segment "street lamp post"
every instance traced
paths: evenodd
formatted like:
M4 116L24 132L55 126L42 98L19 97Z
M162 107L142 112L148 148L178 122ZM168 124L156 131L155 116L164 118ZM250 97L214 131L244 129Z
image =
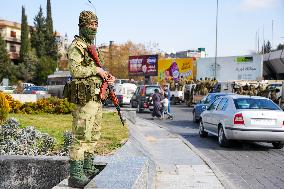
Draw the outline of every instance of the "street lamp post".
M218 38L218 3L219 5L218 1L219 0L217 0L217 4L216 17L216 39L215 46L216 44L215 49L215 57L214 70L214 74L216 80L217 78L217 54L218 40L217 42Z

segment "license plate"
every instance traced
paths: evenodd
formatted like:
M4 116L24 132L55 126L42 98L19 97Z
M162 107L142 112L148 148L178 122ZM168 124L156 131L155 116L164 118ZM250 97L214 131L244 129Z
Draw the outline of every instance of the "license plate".
M276 121L275 123L275 120L271 119L252 119L251 122L252 125L269 125L267 126L275 125Z
M149 109L153 109L153 106L149 106Z

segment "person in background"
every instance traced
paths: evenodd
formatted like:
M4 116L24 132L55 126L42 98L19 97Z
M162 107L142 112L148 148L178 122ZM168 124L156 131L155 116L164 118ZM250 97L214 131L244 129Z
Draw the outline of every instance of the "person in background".
M153 97L152 95L153 104L154 108L152 114L153 120L156 117L160 119L162 119L161 116L161 110L160 112L161 107L161 103L162 97L160 93L159 94L159 89L155 89L154 92Z
M168 113L171 113L170 103L170 99L171 95L170 90L168 86L169 85L164 85L164 92L168 97Z
M163 119L165 115L167 115L169 119L173 119L172 113L171 115L168 111L169 102L167 94L166 95L165 93L164 98L161 102L163 107L162 116Z

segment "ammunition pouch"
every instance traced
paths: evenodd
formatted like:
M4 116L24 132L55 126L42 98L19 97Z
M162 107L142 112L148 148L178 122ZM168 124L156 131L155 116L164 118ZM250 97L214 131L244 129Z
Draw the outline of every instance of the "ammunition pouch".
M66 83L63 90L63 98L67 98L67 99L70 103L71 97L71 93L70 82L66 82Z
M70 82L70 102L81 105L85 105L87 103L92 100L95 101L100 101L101 99L99 98L100 86L102 84L98 83L94 83L91 79L90 81L85 79L75 79Z

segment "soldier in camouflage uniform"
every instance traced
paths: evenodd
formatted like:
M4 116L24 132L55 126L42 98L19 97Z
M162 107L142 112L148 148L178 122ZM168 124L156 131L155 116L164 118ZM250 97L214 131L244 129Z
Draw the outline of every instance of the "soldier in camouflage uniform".
M112 76L108 78L108 73L99 67L96 66L93 60L88 54L87 47L93 43L96 33L98 25L98 20L96 15L89 11L81 11L79 19L79 36L76 36L68 50L68 60L70 72L73 79L72 80L70 85L71 101L76 104L76 108L72 114L73 118L72 128L73 138L73 142L70 149L70 176L68 180L68 185L71 187L76 187L81 188L89 182L89 177L93 175L97 172L93 164L95 146L100 137L102 113L102 104L99 95L103 79L107 80L109 84L113 83L115 78Z

